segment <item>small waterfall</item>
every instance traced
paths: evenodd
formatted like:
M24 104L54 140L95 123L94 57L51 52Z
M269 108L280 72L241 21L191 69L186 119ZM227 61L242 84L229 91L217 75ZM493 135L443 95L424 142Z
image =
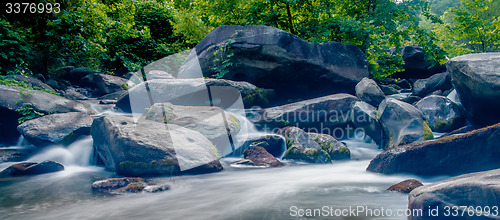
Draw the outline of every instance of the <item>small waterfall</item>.
M88 136L78 140L66 147L60 145L56 145L50 146L40 152L27 160L27 161L40 162L47 160L51 160L56 161L66 166L89 166L93 152L93 142L92 137Z

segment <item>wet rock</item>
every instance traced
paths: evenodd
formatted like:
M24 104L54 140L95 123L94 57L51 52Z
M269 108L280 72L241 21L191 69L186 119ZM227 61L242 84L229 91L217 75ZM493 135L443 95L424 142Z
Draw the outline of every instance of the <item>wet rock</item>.
M500 143L500 123L499 124L476 130L463 134L447 136L439 139L428 141L409 144L382 153L376 156L370 163L367 170L386 174L405 173L430 176L443 175L454 175L500 168L500 162L498 159L500 156L500 149L497 144Z
M432 133L424 121L422 113L415 107L407 103L392 98L388 98L380 104L379 111L379 119L383 129L384 138L383 139L383 144L384 149L389 149L396 148L397 146L432 138Z
M40 163L30 162L25 162L12 165L0 172L0 177L12 177L19 176L36 175L48 173L61 171L64 170L64 166L61 164L57 162L53 161L45 161Z
M241 146L240 148L236 150L234 154L231 156L238 156L243 155L243 151L248 148L251 147L257 147L255 146L263 147L268 152L275 157L280 157L285 153L286 149L285 140L282 136L276 135L270 135L272 134L261 137L256 137L247 139Z
M261 111L260 116L256 121L257 126L264 130L272 130L273 128L277 128L289 126L296 126L311 131L326 128L330 128L341 127L349 123L351 119L350 113L352 105L359 100L357 97L347 94L337 94L333 95L317 98L265 109Z
M453 86L451 82L451 76L449 72L446 72L442 73L436 74L426 79L422 79L418 80L414 83L413 92L413 94L420 97L424 97L435 91L440 90L445 91L453 88Z
M296 127L286 127L279 130L277 134L284 136L286 141L287 146L287 150L284 155L282 159L288 159L299 160L312 163L330 163L331 161L330 156L320 147L318 143L305 132L301 129Z
M89 98L84 95L80 93L73 88L68 88L63 92L63 96L69 99L74 100L86 100Z
M377 145L381 146L383 137L383 131L380 123L377 116L377 109L369 104L365 102L357 101L352 108L351 115L351 119L353 123L356 128L361 128L365 134L373 139Z
M133 86L133 84L129 84L128 80L123 78L106 74L98 73L93 73L84 77L78 85L85 86L98 91L97 96L123 91L128 89Z
M156 103L151 106L145 115L145 119L168 124L174 124L199 132L209 139L218 146L225 144L223 143L229 144L228 135L234 135L238 134L241 128L239 120L235 116L219 107L201 106L185 106L173 105L170 103Z
M205 77L212 77L220 72L220 56L227 57L227 53L233 53L230 59L232 65L224 68L229 72L223 75L224 79L249 82L259 87L274 89L281 100L295 99L300 98L305 99L343 92L354 93L353 88L361 79L368 76L367 62L364 53L355 45L332 42L326 42L318 44L307 42L291 34L273 27L261 26L220 26L208 34L195 48L195 53L190 54L179 75L191 71L201 65L201 70ZM223 52L219 52L221 47L230 48Z
M331 160L346 160L350 159L350 150L341 142L337 140L333 137L327 134L310 133L306 133L317 143L318 143L321 148L329 155Z
M465 122L465 117L462 113L458 105L454 103L450 100L445 97L441 96L433 95L426 97L414 105L422 112L425 119L429 124L430 128L434 131L439 132L449 132L464 126Z
M170 189L170 186L165 184L161 185L149 185L143 188L142 192L154 193L166 191Z
M379 86L385 95L392 95L397 94L400 92L397 89L392 86L383 85L379 85Z
M363 101L364 101L374 106L378 106L385 98L385 96L383 92L374 80L365 77L357 84L355 88L357 97L358 97Z
M172 124L167 124L146 120L140 120L136 123L129 117L113 115L107 115L95 119L91 127L91 132L94 142L95 149L107 168L115 172L120 175L131 176L156 175L172 175L189 173L193 174L214 172L221 171L222 167L218 159L217 150L215 146L204 136L199 132L185 128Z
M410 180L405 180L397 184L391 186L386 190L391 191L403 193L409 193L413 190L423 185L420 181L413 179L408 179Z
M133 192L139 192L141 191L147 186L145 182L144 182L142 178L137 178L126 177L122 178L110 178L97 181L94 182L91 186L92 190L96 192L114 193Z
M0 163L9 162L19 162L24 160L30 156L33 150L34 149L1 149L0 147Z
M28 85L31 87L37 87L37 88L46 90L52 92L56 92L52 87L46 84L40 80L36 78L30 76L24 75L20 75L16 74L18 75L9 75L3 76L7 79L9 79L26 83Z
M459 217L450 217L450 219L498 219L498 215L494 215L494 207L498 207L498 198L500 198L500 169L483 172L468 174L452 178L432 184L420 187L412 191L409 196L409 201L408 208L411 210L423 210L422 216L414 216L409 219L416 220L428 219L431 210L437 210L432 213L438 216L445 216L446 210L450 209L451 213L456 212L451 208L455 207ZM489 210L487 215L486 206ZM475 207L480 207L476 211ZM462 218L461 213L465 213Z
M466 109L468 117L473 123L480 125L491 125L500 122L500 114L497 113L500 111L500 86L500 73L498 70L500 67L500 53L484 53L480 54L471 54L453 58L446 63L447 67L451 74L452 78L452 82L460 98L462 105Z
M17 127L18 131L23 135L26 140L37 147L41 147L53 144L59 144L68 145L74 141L74 140L83 135L90 135L90 127L92 123L92 117L84 113L78 112L53 114L30 120L23 123Z
M284 164L277 160L274 156L269 153L262 147L249 147L244 151L244 155L245 159L249 160L256 166L275 167L284 166L282 165Z

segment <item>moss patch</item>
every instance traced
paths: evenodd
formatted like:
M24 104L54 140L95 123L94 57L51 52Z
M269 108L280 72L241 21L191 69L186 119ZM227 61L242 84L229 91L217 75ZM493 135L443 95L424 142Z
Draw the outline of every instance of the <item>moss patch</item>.
M423 123L424 139L425 140L433 140L434 138L433 133L427 121L424 121Z

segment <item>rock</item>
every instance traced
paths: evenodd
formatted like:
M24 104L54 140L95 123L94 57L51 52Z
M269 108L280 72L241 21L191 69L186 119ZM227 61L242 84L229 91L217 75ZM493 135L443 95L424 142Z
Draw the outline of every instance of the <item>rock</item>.
M98 98L98 100L112 100L116 101L122 98L129 93L127 92L129 91L123 90L121 91L120 91L109 94L104 95Z
M255 137L247 139L235 153L236 154L234 154L230 156L238 156L243 155L243 151L246 149L250 147L254 147L259 146L264 148L268 152L275 157L280 157L285 153L286 149L285 139L282 136L278 135L271 134L261 137Z
M403 193L409 193L413 190L423 185L420 181L413 179L408 179L410 180L405 180L397 184L391 186L386 190L391 191L393 191Z
M116 100L101 100L100 99L99 104L106 105L112 105L116 104Z
M396 83L396 85L400 87L402 89L410 89L411 91L412 87L412 83L410 81L406 79L401 79L403 80L398 80Z
M500 71L500 53L483 53L481 54L471 54L453 58L446 63L447 67L451 74L452 78L452 82L460 98L462 105L466 109L468 117L473 123L480 125L491 125L500 122L500 103L497 101L500 100Z
M148 80L161 79L174 79L175 77L173 75L161 70L152 70L148 72L146 77L147 77Z
M46 146L52 144L57 144L68 145L74 141L74 140L83 135L90 135L90 128L93 118L86 114L79 112L72 112L68 113L53 114L30 120L23 123L17 127L18 130L28 142L38 147Z
M30 76L24 75L6 75L4 78L18 81L23 82L32 87L36 87L40 89L43 89L47 91L53 92L55 93L56 91L50 86L46 84L40 80L36 78Z
M12 165L0 172L0 177L12 177L19 176L36 175L48 173L61 171L64 170L64 166L61 164L57 162L53 161L46 161L39 163L29 162L25 162Z
M68 88L63 92L63 96L69 99L74 100L86 100L89 98L84 95L80 93L73 88Z
M84 67L78 67L80 68L75 68L71 69L67 75L61 75L66 79L68 79L71 83L75 84L79 84L81 80L81 79L90 74L92 74L96 72L92 70Z
M380 104L379 111L379 119L383 129L384 138L382 139L384 149L391 149L401 145L432 138L432 132L424 122L422 113L415 107L407 103L392 98L388 98Z
M145 119L168 124L173 124L199 132L212 141L217 147L225 147L229 142L228 135L236 136L240 131L241 128L239 120L235 116L219 107L201 106L185 106L173 105L170 103L156 103L151 106L147 113L144 115Z
M287 150L284 155L283 159L288 159L299 160L312 163L330 163L331 161L330 156L320 147L318 143L305 132L301 129L296 127L286 127L279 130L277 134L284 136L286 141L287 146Z
M142 180L144 179L138 178L125 177L123 178L111 178L95 181L91 186L92 190L96 192L118 194L128 192L136 193L141 191L147 187L147 184Z
M33 150L34 149L12 149L6 148L8 149L1 149L0 147L0 163L9 162L19 162L24 160L30 156Z
M363 132L374 140L377 145L381 146L383 137L383 131L380 123L377 117L377 109L369 104L361 101L357 101L353 106L351 112L351 119L353 123L356 128L362 128Z
M220 26L208 34L195 48L196 52L189 55L179 75L192 71L200 66L205 77L213 77L223 71L228 72L221 76L225 79L249 82L259 87L274 89L281 100L295 99L299 98L306 99L343 92L354 93L353 88L361 79L368 76L367 60L363 52L355 45L332 42L325 42L318 44L307 42L291 34L273 27L261 26ZM232 65L220 65L227 58Z
M59 77L64 77L68 76L71 71L72 70L76 68L73 66L65 66L61 67L57 69L53 72L52 71L50 75L53 75Z
M45 83L52 88L59 90L65 90L67 86L53 79L50 79L50 78L46 80Z
M448 94L447 98L458 105L462 108L463 108L463 107L457 93L455 89L454 89Z
M405 173L430 176L441 175L454 175L500 168L500 162L498 159L500 156L500 149L497 144L500 143L500 123L495 125L469 132L465 134L453 135L434 140L414 143L396 148L382 153L376 156L371 162L367 170L386 174Z
M425 119L429 124L430 128L434 131L439 132L449 132L453 130L457 129L465 125L465 118L460 109L458 105L454 103L450 100L445 97L433 95L426 97L414 105L422 112Z
M340 127L349 123L351 119L350 113L352 105L359 100L357 97L347 94L337 94L333 95L317 98L265 109L260 112L260 117L254 121L260 129L270 130L291 125L317 132L321 130L333 130L330 128ZM334 133L332 132L320 132L323 133Z
M222 167L218 159L217 150L213 144L204 136L198 132L172 124L167 124L146 120L140 120L136 123L129 117L113 115L107 115L95 119L91 127L91 132L94 142L94 147L107 168L115 172L120 175L132 176L155 175L171 175L189 173L204 173L221 171Z
M20 135L17 131L18 119L23 116L17 111L24 111L38 112L42 114L74 112L83 112L89 114L94 114L94 111L87 105L71 100L55 95L40 91L34 90L22 89L15 87L0 85L0 114L3 116L0 120L0 139L6 142L15 142Z
M417 96L415 96L411 95L407 97L400 100L402 101L412 105L417 102L421 100L421 98Z
M473 173L451 178L446 180L418 188L412 191L408 197L409 201L408 208L411 210L421 210L422 215L410 217L413 220L419 220L428 219L431 209L433 210L437 209L433 214L440 216L450 215L456 211L458 217L450 217L450 219L498 219L498 211L492 210L498 207L500 195L500 169L477 173ZM460 217L463 212L465 217ZM446 213L447 209L452 213ZM489 210L486 212L487 206ZM476 207L479 207L476 211Z
M420 79L427 78L431 76L436 73L442 72L445 70L444 66L439 65L431 66L429 62L425 58L425 52L423 48L419 46L405 46L402 51L402 57L405 64L404 65L405 71L401 72L392 75L390 76L394 78L411 79Z
M269 153L262 147L250 147L244 150L244 158L250 160L254 165L259 166L271 167L275 167L284 166L282 165L284 164L277 160L274 156Z
M241 96L246 107L250 107L256 104L272 98L272 91L258 88L251 84L244 82L236 82L227 80L205 79L160 79L147 81L137 85L130 89L128 94L119 99L115 107L126 112L145 113L147 108L156 103L160 103L169 102L175 105L196 106L209 106L213 105L225 108L232 106Z
M134 84L129 84L128 80L123 78L106 74L98 73L93 73L86 76L80 81L79 85L88 87L97 90L98 92L97 96L118 92L129 89Z
M392 95L397 94L399 93L397 89L392 86L383 85L379 85L380 89L382 90L385 95Z
M306 133L317 143L318 143L321 148L329 155L331 160L346 160L350 159L350 150L341 142L337 140L333 137L327 134L310 133Z
M371 79L365 77L357 84L355 88L356 94L361 100L366 102L374 106L378 106L385 98L385 96L383 92L377 84L376 82Z
M142 192L154 193L166 191L170 189L170 186L166 184L162 184L164 185L149 185L143 188Z
M414 84L413 90L413 94L420 97L424 97L433 92L439 90L443 90L441 91L452 89L453 87L452 83L451 82L451 76L449 72L446 72L442 73L436 74L426 79L421 79L417 80Z
M231 167L240 168L248 168L259 167L258 165L257 165L252 161L248 159L242 159L244 160L239 160L231 163L230 165ZM260 167L265 167L266 166L262 166Z

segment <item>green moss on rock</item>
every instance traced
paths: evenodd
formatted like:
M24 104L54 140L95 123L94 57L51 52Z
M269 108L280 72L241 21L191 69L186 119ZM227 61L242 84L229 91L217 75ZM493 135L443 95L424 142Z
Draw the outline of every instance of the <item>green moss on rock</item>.
M427 121L424 121L423 126L424 136L424 140L433 140L434 138L433 133Z

